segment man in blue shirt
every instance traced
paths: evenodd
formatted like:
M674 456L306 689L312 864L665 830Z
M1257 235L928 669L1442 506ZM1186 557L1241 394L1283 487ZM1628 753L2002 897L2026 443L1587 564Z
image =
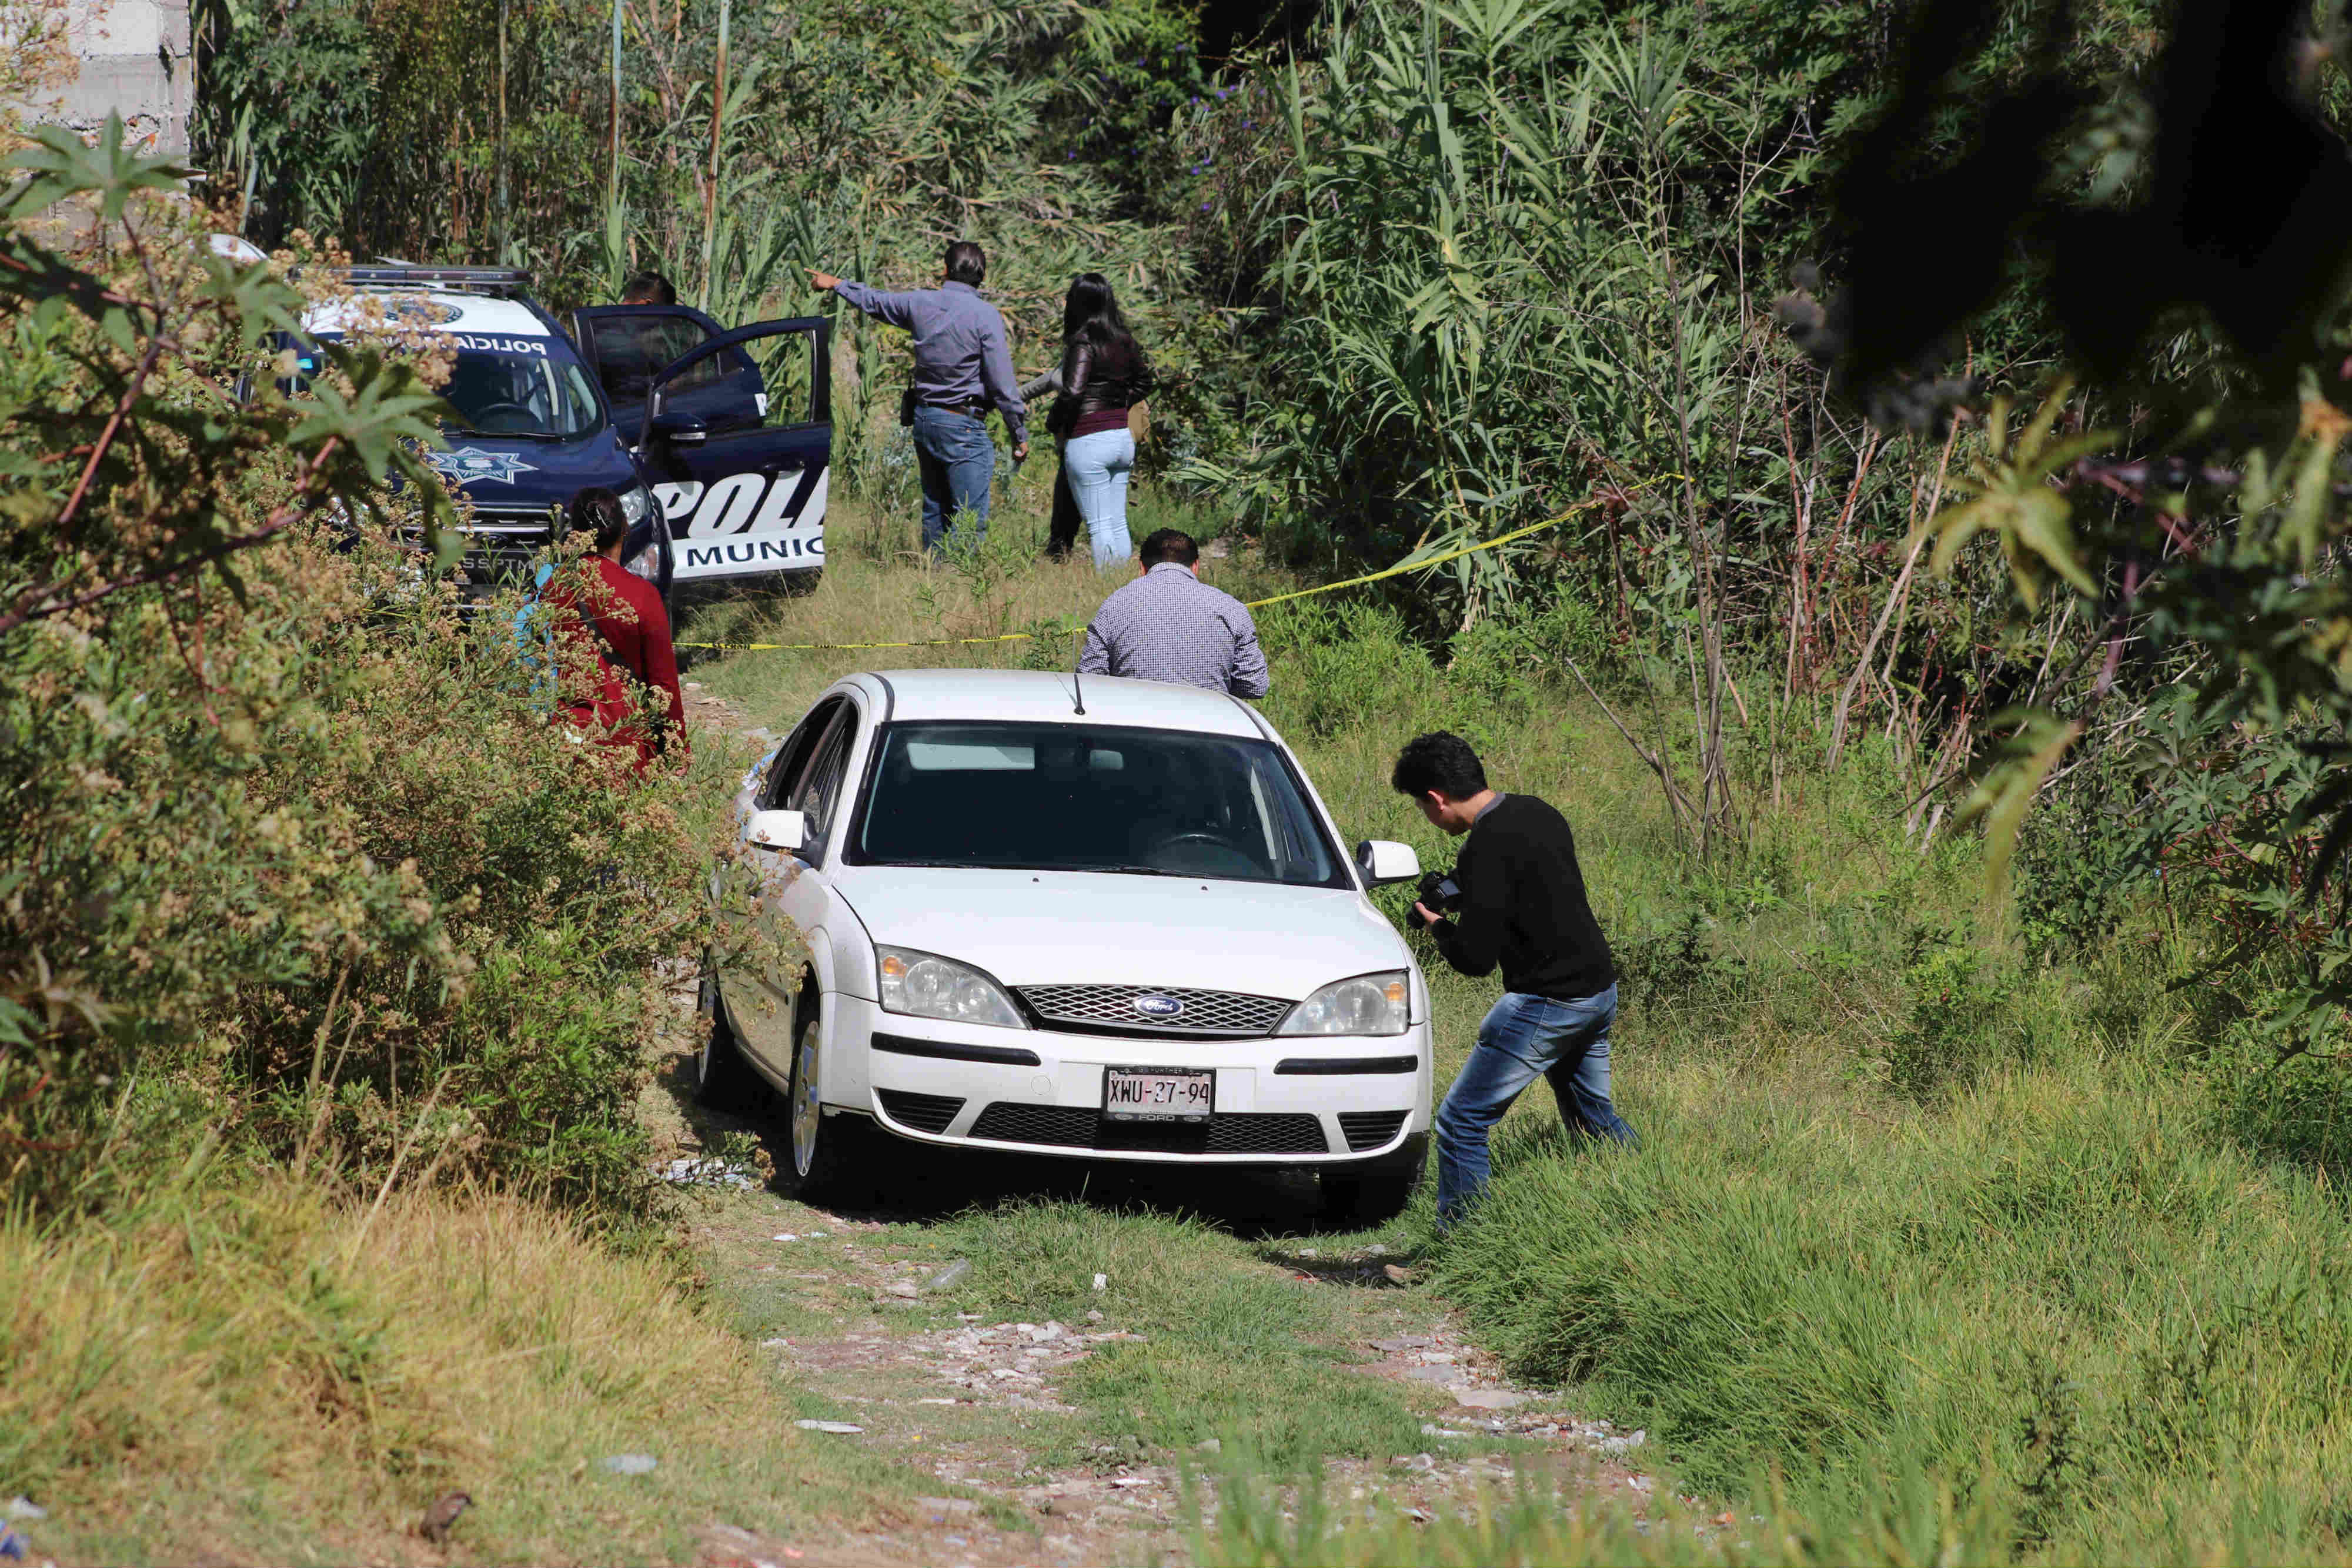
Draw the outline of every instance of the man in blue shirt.
M1016 464L1027 457L1026 409L1014 379L1003 319L978 294L986 266L979 245L960 240L947 248L940 288L890 294L812 268L812 283L871 317L912 331L916 361L912 430L923 494L923 538L929 551L940 553L947 530L962 513L971 516L974 543L985 534L996 452L983 418L991 403L1004 414Z
M1199 554L1196 540L1178 529L1158 529L1139 545L1140 575L1108 596L1087 629L1077 672L1194 685L1250 699L1263 698L1270 688L1267 666L1249 610L1234 598L1197 580Z

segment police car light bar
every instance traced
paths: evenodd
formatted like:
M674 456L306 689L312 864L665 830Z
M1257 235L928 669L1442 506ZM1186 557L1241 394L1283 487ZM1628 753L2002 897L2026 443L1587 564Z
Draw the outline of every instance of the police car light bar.
M399 265L361 266L332 269L332 275L356 286L397 287L431 286L496 290L527 287L532 279L529 269L484 267L442 267Z

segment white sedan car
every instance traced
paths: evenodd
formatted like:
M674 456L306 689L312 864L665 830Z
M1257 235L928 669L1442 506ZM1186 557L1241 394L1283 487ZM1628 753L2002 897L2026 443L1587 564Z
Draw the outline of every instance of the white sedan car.
M785 983L721 968L707 987L715 1019L700 1068L704 1097L717 1103L757 1092L744 1064L784 1096L792 1131L787 1187L811 1197L875 1174L894 1139L951 1147L1183 1166L1313 1167L1321 1173L1326 1212L1370 1223L1402 1208L1423 1173L1433 1087L1428 990L1403 939L1366 897L1368 887L1419 875L1414 852L1400 843L1363 843L1352 860L1295 757L1253 708L1219 693L1165 684L1007 670L861 673L835 684L744 781L735 810L772 906L790 918L806 946L806 969Z

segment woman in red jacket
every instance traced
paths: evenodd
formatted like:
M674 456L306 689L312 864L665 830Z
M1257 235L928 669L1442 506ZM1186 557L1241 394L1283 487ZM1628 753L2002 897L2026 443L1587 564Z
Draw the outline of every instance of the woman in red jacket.
M593 552L582 561L583 586L560 588L547 601L570 645L595 656L595 701L566 705L575 722L598 731L601 744L635 746L640 773L656 758L673 748L682 759L687 751L683 702L669 622L659 594L650 583L622 567L619 559L630 526L617 497L608 489L584 489L572 502L572 528L592 535Z

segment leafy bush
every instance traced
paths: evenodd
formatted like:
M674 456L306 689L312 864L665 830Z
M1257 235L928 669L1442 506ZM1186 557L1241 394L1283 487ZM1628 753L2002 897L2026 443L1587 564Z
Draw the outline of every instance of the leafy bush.
M1436 685L1436 666L1393 611L1359 601L1312 599L1268 608L1258 619L1262 641L1269 652L1273 682L1268 706L1285 732L1298 732L1320 739L1364 727L1394 728L1402 712L1425 700Z
M0 434L0 1166L20 1196L60 1203L135 1155L169 1158L198 1123L262 1156L300 1163L329 1155L372 1174L485 1171L576 1199L639 1184L632 1101L656 960L698 945L706 848L673 788L635 787L618 751L581 743L550 716L510 597L467 614L407 537L448 504L413 447L437 436L421 369L374 348L342 347L316 398L224 397L268 328L289 324L305 302L283 267L222 262L169 209L141 204L169 166L84 151L68 137L31 156L39 178L13 208L0 326L12 336ZM42 248L22 222L42 204L79 190L103 210L87 267Z
M1885 1067L1889 1085L1901 1093L1922 1098L1955 1086L1973 1086L2010 1050L2018 1023L2011 1005L2015 985L1985 954L1947 931L1919 928L1910 936L1905 976L1913 996L1908 1017L1885 1042Z

